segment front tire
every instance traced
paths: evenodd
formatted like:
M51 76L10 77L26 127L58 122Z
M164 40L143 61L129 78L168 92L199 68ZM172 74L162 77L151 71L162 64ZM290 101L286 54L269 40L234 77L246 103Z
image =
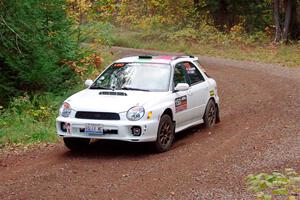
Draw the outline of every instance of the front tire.
M210 99L207 105L203 119L204 120L204 124L206 128L213 128L217 120L217 111L218 113L217 107L215 103L212 99Z
M170 116L168 115L163 115L160 120L158 130L156 143L155 141L155 148L158 153L166 152L166 151L170 150L171 147L174 140L174 125L172 120Z
M86 150L88 147L90 143L90 139L88 138L74 138L64 137L63 140L66 147L73 151L75 151Z

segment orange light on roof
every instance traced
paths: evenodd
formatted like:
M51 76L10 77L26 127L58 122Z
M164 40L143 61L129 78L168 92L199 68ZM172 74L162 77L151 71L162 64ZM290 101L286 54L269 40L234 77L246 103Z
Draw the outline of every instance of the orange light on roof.
M125 66L125 63L116 63L115 62L114 67L121 67Z

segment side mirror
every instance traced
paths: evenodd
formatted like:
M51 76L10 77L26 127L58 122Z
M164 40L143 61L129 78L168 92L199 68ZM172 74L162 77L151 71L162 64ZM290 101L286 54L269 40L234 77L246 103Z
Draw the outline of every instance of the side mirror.
M87 79L89 80L84 81L86 82L84 83L87 88L91 86L93 84L93 80Z
M174 89L176 91L184 91L188 90L190 86L188 85L190 84L184 83L178 83Z

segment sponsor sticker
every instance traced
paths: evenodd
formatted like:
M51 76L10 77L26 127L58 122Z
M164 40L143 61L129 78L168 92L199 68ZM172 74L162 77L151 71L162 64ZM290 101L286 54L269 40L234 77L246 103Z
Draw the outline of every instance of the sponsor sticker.
M185 95L186 96L179 97L175 99L175 109L176 113L187 109L187 96Z

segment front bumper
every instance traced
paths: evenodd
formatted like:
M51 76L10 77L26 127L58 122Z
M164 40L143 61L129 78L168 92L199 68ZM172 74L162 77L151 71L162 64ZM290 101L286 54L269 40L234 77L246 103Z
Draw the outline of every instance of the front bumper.
M61 117L61 116L56 119L56 123L57 133L59 136L66 137L88 138L95 139L118 140L124 141L135 142L148 142L155 141L157 137L157 133L159 121L157 119L143 120L136 121L122 120L93 120L87 119L69 118ZM104 134L100 135L92 135L88 134L81 130L85 129L86 124L100 124L103 126ZM137 126L141 127L141 136L134 136L131 129L133 126ZM61 127L61 123L67 123L69 126L67 131L63 131Z

